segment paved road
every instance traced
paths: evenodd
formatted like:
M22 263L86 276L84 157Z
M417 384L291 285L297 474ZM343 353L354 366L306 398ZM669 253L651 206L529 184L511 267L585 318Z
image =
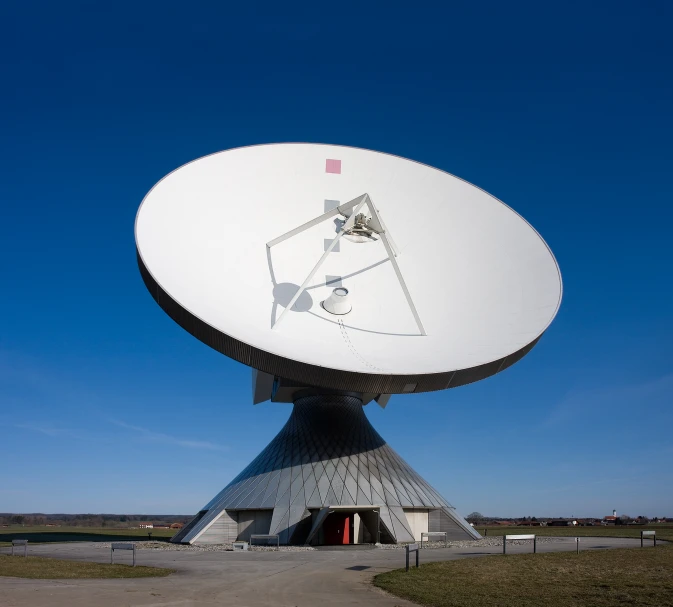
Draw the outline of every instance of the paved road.
M226 606L249 607L315 607L361 605L380 607L409 607L414 604L387 595L372 586L371 579L375 574L404 566L404 550L349 550L294 552L203 552L142 550L137 554L139 564L175 568L177 573L166 578L115 580L35 580L0 577L0 607L222 607ZM90 543L31 545L29 554L87 561L109 562L109 551ZM501 553L501 548L495 547L427 549L421 552L421 563ZM639 546L639 540L608 538L581 538L581 550ZM538 552L575 550L575 543L538 543ZM508 553L529 552L531 546L508 546ZM119 562L131 554L119 552Z

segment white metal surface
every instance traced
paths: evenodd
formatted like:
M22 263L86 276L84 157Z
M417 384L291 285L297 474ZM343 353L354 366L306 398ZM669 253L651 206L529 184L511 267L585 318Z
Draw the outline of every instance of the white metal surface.
M255 348L295 361L345 371L387 374L429 374L469 368L500 359L525 347L542 334L557 313L562 291L559 269L551 252L536 231L514 211L484 191L456 177L426 165L382 153L347 147L311 144L273 144L225 151L191 162L162 179L145 198L136 218L136 244L143 264L162 289L183 308L217 330ZM297 227L364 193L371 195L395 239L398 256L389 255L384 242L355 243L342 238L325 259L279 327L272 328L315 265L340 232L334 222L322 220L294 234ZM348 315L337 318L320 307L338 281L358 303ZM325 170L327 160L340 160L339 172ZM412 298L418 321L409 307ZM396 260L402 283L391 260ZM278 238L292 230L292 237Z

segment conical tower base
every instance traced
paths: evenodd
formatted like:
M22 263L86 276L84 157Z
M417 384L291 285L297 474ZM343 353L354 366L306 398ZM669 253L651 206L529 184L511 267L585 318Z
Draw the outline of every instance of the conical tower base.
M277 534L281 544L327 543L355 543L359 541L408 542L420 539L421 531L446 531L448 539L479 539L479 535L456 511L381 438L365 416L361 400L353 396L318 394L296 399L289 421L267 447L184 528L171 541L185 543L223 543L249 539L251 534ZM352 526L335 531L333 522L338 520Z

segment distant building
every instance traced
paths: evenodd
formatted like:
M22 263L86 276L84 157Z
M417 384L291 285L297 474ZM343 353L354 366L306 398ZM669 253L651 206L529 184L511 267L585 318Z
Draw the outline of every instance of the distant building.
M181 529L185 526L183 525L185 524L177 522L170 525L171 530L172 529Z
M154 526L152 522L141 522L137 525L142 529L152 529Z

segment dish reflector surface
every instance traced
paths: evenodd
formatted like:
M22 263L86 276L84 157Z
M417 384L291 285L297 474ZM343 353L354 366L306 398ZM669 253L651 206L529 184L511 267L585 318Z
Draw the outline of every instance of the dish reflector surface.
M327 387L392 393L447 388L494 374L522 357L551 323L560 305L562 286L557 262L541 236L517 213L481 189L443 171L399 157L356 148L313 144L271 144L224 151L192 162L167 175L147 194L136 217L136 245L143 278L160 305L182 326L213 347L242 362L270 373ZM346 218L339 214L269 248L266 244L329 210L368 193L399 253L395 259L427 335L422 335L380 235L357 242L341 237L296 303L276 328L271 328L337 234ZM320 305L339 286L347 287L352 310L342 317L331 314Z

